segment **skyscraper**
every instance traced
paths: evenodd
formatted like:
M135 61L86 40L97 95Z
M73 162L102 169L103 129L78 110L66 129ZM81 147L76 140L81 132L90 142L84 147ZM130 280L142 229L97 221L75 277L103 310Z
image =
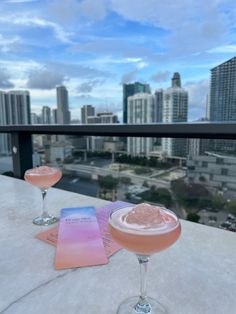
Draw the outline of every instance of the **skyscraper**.
M181 86L181 81L179 73L174 73L172 80L172 86L164 91L163 98L163 120L162 118L163 123L183 122L187 122L188 108L188 94ZM162 138L162 148L164 152L166 152L168 156L177 157L182 157L186 156L186 139L170 138Z
M6 110L7 124L30 124L31 120L30 95L28 91L9 91L6 95Z
M211 75L210 98L210 121L236 121L236 83L235 85L236 79L236 57L235 57L217 66L211 70Z
M155 91L156 104L157 106L156 105L156 110L155 112L156 116L154 120L154 121L158 122L162 122L163 116L163 98L164 90L162 89L160 89Z
M68 92L65 86L59 86L56 88L57 94L57 123L60 124L69 124L70 122L70 116L69 105L68 96Z
M57 109L52 109L52 117L51 118L52 124L57 124Z
M95 116L95 108L91 105L85 105L81 107L81 123L83 124L87 124L88 122L88 117Z
M0 91L0 125L17 124L30 124L31 120L30 95L28 91L10 91L8 92ZM0 149L2 153L10 153L10 145L9 136L6 134L1 134L0 139Z
M154 121L156 114L157 109L155 96L145 93L141 93L128 97L128 124L140 124L158 122ZM138 137L128 137L127 144L127 150L129 155L136 156L148 156L151 151L152 151L153 147L154 139L152 138Z
M136 83L128 84L123 84L123 122L126 123L128 122L127 114L128 112L128 97L131 96L132 96L138 93L151 93L151 90L149 84L143 84L139 82L134 82Z
M211 69L211 74L210 97L210 121L236 121L236 61L236 57L235 57ZM220 151L229 152L236 151L236 142L232 140L211 140L211 149L216 151Z
M45 124L50 124L51 122L51 108L47 106L43 106L42 111L42 123Z

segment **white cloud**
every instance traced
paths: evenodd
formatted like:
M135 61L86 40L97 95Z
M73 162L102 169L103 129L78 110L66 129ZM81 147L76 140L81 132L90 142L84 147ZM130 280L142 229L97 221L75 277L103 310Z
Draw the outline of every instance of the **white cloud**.
M0 88L5 89L7 89L14 88L14 84L13 83L10 79L10 75L9 74L5 69L1 68L0 69Z
M133 63L142 62L143 59L141 58L125 58L125 62L126 61L129 63Z
M236 53L236 45L224 45L222 46L216 47L207 51L210 53Z
M28 27L33 26L37 26L41 28L48 28L52 29L57 39L64 43L74 44L73 43L70 36L74 35L70 32L65 31L61 26L56 23L37 17L33 17L25 15L25 16L14 14L12 15L6 17L1 15L0 19L0 23L8 24L17 25Z
M0 50L5 53L9 52L10 51L14 51L19 44L20 42L20 38L19 36L15 36L11 38L4 37L1 33L0 35Z
M209 49L218 44L224 43L227 39L229 35L231 22L228 11L224 12L220 5L226 2L222 0L208 0L206 5L206 0L184 0L178 1L168 0L164 1L158 0L150 0L146 1L140 0L136 0L135 3L125 0L111 0L112 9L119 14L125 19L161 28L166 31L166 35L162 41L162 45L168 53L179 55L189 54L197 52L203 49ZM232 4L234 1L226 1Z
M129 72L124 74L121 79L121 84L128 83L129 83L134 80L137 76L139 72L138 69L135 69Z
M140 69L142 69L148 66L150 64L146 62L141 62L137 64L137 68Z
M29 72L30 72L41 69L42 67L42 65L32 60L25 61L15 60L14 61L14 62L6 60L0 60L0 67L6 68L7 69L10 76L13 80L20 80L22 83L27 77Z
M102 85L104 82L104 80L98 79L94 79L96 80L92 80L84 82L78 85L80 86L77 87L77 91L80 93L91 93L93 91L94 87Z
M189 97L189 120L192 120L198 118L205 117L206 111L206 99L207 95L209 92L209 80L200 80L202 81L193 82L189 82L184 85L184 88L188 91Z
M97 21L102 19L106 16L108 8L108 4L109 4L108 0L101 0L97 1L91 0L84 0L80 1L74 0L53 0L47 9L49 11L50 15L57 19L60 23L64 23L69 24L77 22L77 24L79 20L86 19L92 22Z
M60 72L58 71L54 72L47 69L40 69L42 70L37 70L30 73L27 83L27 87L31 89L46 89L50 90L51 89L55 89L57 85L62 85L62 84L65 79L64 75Z
M153 81L158 83L167 81L168 79L169 81L170 75L171 73L168 71L162 71L164 72L159 71L153 74L152 75L150 79Z

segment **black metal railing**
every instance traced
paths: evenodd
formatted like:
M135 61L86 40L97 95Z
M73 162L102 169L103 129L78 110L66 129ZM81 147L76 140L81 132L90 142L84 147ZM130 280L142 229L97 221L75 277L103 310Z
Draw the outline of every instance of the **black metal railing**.
M10 133L12 138L12 149L13 167L14 177L23 178L25 170L32 167L32 134L39 134L58 135L97 136L142 137L152 137L159 138L163 137L176 138L189 138L212 139L231 139L236 140L236 122L219 122L215 123L205 122L200 122L196 123L152 124L129 125L131 124L103 124L91 125L14 125L0 126L0 133Z

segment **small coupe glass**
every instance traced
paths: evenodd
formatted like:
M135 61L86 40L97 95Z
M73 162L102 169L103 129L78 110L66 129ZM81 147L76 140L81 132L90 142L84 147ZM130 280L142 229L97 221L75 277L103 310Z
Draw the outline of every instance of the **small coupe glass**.
M37 187L41 190L42 196L42 215L33 219L33 223L37 225L50 225L58 221L58 218L54 216L50 215L46 209L45 203L45 199L47 192L48 189L55 184L60 180L62 176L62 172L59 169L46 166L40 166L26 171L24 177L27 182Z
M156 218L152 215L156 208L147 204L140 204L143 211L148 210L150 212L139 212L139 217L135 217L135 207L131 207L121 208L111 213L109 220L109 230L114 240L124 248L136 254L140 265L141 283L140 296L131 297L122 302L118 309L117 314L148 314L160 314L167 313L164 307L159 302L152 298L146 296L146 274L150 255L151 255L167 248L177 241L181 232L181 225L176 215L168 209L156 207L160 213L162 221L155 225ZM142 219L145 219L145 215L153 226L149 228L143 223L142 225ZM127 223L127 217L128 213L134 222L133 224Z

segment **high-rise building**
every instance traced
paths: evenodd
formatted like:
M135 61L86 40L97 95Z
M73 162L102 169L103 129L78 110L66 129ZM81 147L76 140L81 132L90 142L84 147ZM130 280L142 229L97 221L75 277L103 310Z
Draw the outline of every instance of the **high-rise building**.
M40 124L41 122L41 120L39 116L35 113L31 113L31 124Z
M97 115L95 116L88 116L87 119L87 123L90 124L108 124L117 123L118 121L118 117L112 113L97 113Z
M128 116L127 114L129 124L140 124L157 122L155 120L157 108L156 103L156 97L147 93L140 93L132 96L128 97ZM148 156L151 151L152 151L153 147L154 140L153 138L137 137L128 137L127 144L127 151L129 155L136 156Z
M236 79L236 57L235 57L211 69L211 74L210 97L210 121L236 121L236 83L235 85Z
M9 91L7 94L6 98L7 112L6 110L7 120L7 124L30 124L31 122L31 117L30 112L31 114L30 101L30 95L28 91Z
M70 116L69 105L68 96L68 92L65 86L59 86L56 88L57 96L57 123L60 124L70 124Z
M118 123L118 117L112 113L97 113L97 115L95 116L88 116L87 119L87 123L90 124L109 124ZM97 136L92 136L88 138L87 146L89 150L94 151L100 151L104 149L104 143L108 138L101 137ZM110 138L117 141L118 140L114 137Z
M95 108L91 105L85 105L81 107L81 123L83 124L87 124L88 122L88 117L95 116Z
M128 121L128 116L127 118L128 110L128 97L132 96L138 93L151 93L151 90L149 84L145 84L138 82L134 82L136 83L127 84L123 84L123 123L127 123Z
M10 91L8 92L0 91L0 125L19 124L30 124L31 122L30 95L28 91ZM8 134L1 134L0 139L0 148L2 153L9 153L11 148L10 147L10 142Z
M206 110L205 117L208 122L210 119L210 96L211 95L207 94L206 99Z
M163 97L164 91L163 89L159 89L155 91L156 105L157 105L156 110L156 116L154 120L157 122L162 122L163 116L162 118L163 114Z
M52 109L52 117L51 118L52 124L57 124L57 109Z
M219 121L223 122L230 121L236 121L236 63L236 57L235 57L211 69L211 74L210 97L210 121ZM236 151L236 142L232 140L216 140L212 142L212 149L216 151L223 151L225 152Z
M0 125L7 125L7 93L0 91ZM7 134L0 134L0 153L3 154L8 154L9 152L9 142L8 138L9 138Z
M42 123L45 124L51 124L51 108L47 106L43 106L42 111Z
M181 81L179 73L174 73L172 80L172 86L164 91L163 98L163 114L162 119L163 123L186 122L188 113L188 95L187 91L181 88ZM168 156L173 157L186 157L186 139L170 138L162 138L162 149Z

